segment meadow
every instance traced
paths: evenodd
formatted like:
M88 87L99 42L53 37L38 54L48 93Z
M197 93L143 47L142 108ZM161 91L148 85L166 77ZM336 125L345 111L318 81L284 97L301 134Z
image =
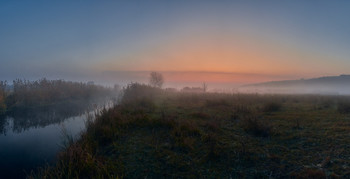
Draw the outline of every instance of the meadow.
M86 124L87 128L78 141L69 140L69 145L58 155L58 159L55 165L45 167L31 173L28 178L346 178L350 177L350 97L333 95L294 95L199 93L180 92L168 91L140 84L134 83L127 86L123 92L123 96L115 107L97 114L96 120L87 120Z

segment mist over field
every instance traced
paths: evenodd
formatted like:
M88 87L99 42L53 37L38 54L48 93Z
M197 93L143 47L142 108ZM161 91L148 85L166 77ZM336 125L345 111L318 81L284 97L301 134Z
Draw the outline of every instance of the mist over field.
M304 78L300 78L295 75L279 75L279 76L268 74L264 75L260 74L236 73L219 72L177 71L159 71L164 77L163 88L175 88L179 91L185 87L201 87L204 82L208 85L208 90L212 92L237 93L252 93L303 94L349 94L350 82L349 75L329 76ZM62 78L56 76L52 76L51 79L65 79L74 81L91 82L105 86L112 87L117 84L121 87L124 87L133 82L148 84L149 80L149 73L152 71L103 71L105 72L87 74L79 76ZM12 79L7 81L11 84ZM23 78L29 80L32 78Z
M294 75L282 75L278 76L274 75L249 74L241 73L211 72L176 71L165 71L160 73L164 76L165 82L163 86L165 88L175 88L179 91L185 87L201 87L203 83L206 83L208 87L208 91L214 92L233 93L250 93L273 94L312 94L335 95L350 95L350 75L327 76L308 78L298 78ZM149 79L149 71L106 71L95 77L89 79L95 79L95 81L108 85L118 84L121 86L125 86L131 82L148 83Z
M286 94L312 94L335 95L350 95L350 75L341 75L339 76L331 76L316 78L308 79L292 80L276 81L260 83L246 85L239 87L241 92L247 91L245 92L269 93Z
M137 0L131 1L41 1L19 1L0 1L0 178L158 178L350 178L350 35L350 1L303 0L283 1L270 0L192 1L185 0L167 1L156 0L148 1Z

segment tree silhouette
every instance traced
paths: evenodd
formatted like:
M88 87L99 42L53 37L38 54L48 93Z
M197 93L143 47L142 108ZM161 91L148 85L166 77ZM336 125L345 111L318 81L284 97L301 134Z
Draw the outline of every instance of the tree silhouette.
M157 72L151 72L150 75L150 79L149 83L151 86L161 88L164 82L164 79L162 74Z

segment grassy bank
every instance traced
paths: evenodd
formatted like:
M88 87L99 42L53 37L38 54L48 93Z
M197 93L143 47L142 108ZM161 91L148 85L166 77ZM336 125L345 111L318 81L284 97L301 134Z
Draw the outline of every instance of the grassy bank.
M105 110L100 113L95 121L88 121L87 129L79 141L73 143L64 151L59 154L59 159L55 165L41 169L29 177L36 178L168 178L292 178L325 178L350 177L350 108L349 97L305 95L266 95L244 94L184 93L168 92L138 84L132 84L124 92L124 96L120 104L109 110Z

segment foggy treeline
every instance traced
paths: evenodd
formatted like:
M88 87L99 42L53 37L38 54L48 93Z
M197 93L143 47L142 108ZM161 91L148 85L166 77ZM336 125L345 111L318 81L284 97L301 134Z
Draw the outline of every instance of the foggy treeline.
M97 99L101 99L114 94L115 90L111 88L108 88L90 83L75 82L60 80L49 80L45 78L36 81L32 81L19 79L14 80L12 85L8 85L7 81L0 81L0 112L4 113L5 111L15 109L13 108L36 107L62 103L76 101L88 101Z

